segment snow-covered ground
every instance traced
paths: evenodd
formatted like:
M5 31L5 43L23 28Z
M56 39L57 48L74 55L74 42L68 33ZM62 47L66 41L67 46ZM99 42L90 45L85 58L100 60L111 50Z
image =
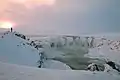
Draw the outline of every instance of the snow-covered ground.
M38 67L38 63L36 62L38 62L40 58L39 53L40 53L42 49L40 50L38 50L32 46L28 45L28 43L32 42L26 39L28 38L24 39L15 35L16 34L20 34L16 32L12 33L10 32L6 32L5 34L1 36L0 41L0 61L14 64L25 65L29 66ZM61 69L63 70L70 69L70 67L63 63L58 61L50 60L45 60L44 63L45 64L41 67L46 68ZM50 55L52 56L50 57L49 55L49 58L52 58L58 54L55 55L55 53ZM46 50L49 54L50 49L49 51L49 48L45 48L48 50ZM52 53L52 50L51 51Z
M1 35L0 38L0 80L8 79L11 80L26 80L41 79L46 80L50 79L55 80L72 80L76 80L80 79L85 80L97 80L101 79L106 80L120 80L120 76L119 72L118 72L111 67L106 64L106 61L113 61L120 70L120 38L117 37L119 36L65 36L67 35L59 36L46 36L35 39L30 39L27 37L23 35L16 32L7 32ZM96 72L87 71L88 67L93 63L100 65L102 69L102 71ZM28 66L24 67L20 65ZM77 70L78 71L73 71L73 70Z
M39 58L38 51L31 47L27 45L26 44L27 41L15 36L14 33L9 33L4 35L2 35L4 36L0 38L0 61L11 63L25 65L32 66L36 66L36 63L35 63L38 59L39 61Z
M40 58L40 53L44 53L44 57L48 59L46 60L41 60L45 63L41 66L44 68L50 68L50 66L43 65L49 62L55 66L57 60L59 64L60 63L63 63L63 65L61 65L61 67L65 65L67 66L64 69L69 66L70 68L80 70L86 69L88 65L94 62L100 63L99 62L105 63L104 62L104 60L110 60L115 62L118 64L120 64L120 56L119 52L120 42L118 38L118 36L106 36L108 37L102 36L79 36L49 36L41 37L36 40L32 39L28 40L27 37L25 40L23 35L16 32L8 32L1 36L0 43L1 44L0 47L1 52L0 55L0 61L17 64L27 65L29 66L33 66L37 67L38 65L37 61L38 62ZM16 35L17 33L17 37ZM33 40L33 44L32 42ZM53 61L54 59L55 61ZM63 69L62 67L61 69ZM20 37L21 36L23 37ZM54 65L53 63L54 62Z
M48 36L49 37L44 37L37 40L42 42L39 43L46 43L44 48L44 51L48 58L54 58L54 60L57 60L67 64L68 65L73 69L85 69L89 64L94 62L99 63L105 63L106 60L110 60L116 62L118 64L120 64L120 53L119 55L120 49L119 51L120 47L120 41L118 37L119 36L81 36L83 37L75 36L57 36L53 37L52 35L52 37ZM52 47L51 49L51 44L53 44Z
M94 57L95 59L95 57L104 59L113 61L117 63L118 64L120 64L120 38L117 36L107 36L103 38L98 37L100 38L95 38L94 43L94 47L89 49L89 53L87 55L90 57Z
M22 66L18 65L8 64L0 62L0 80L120 80L120 76L116 74L110 74L103 72L93 72L95 73L88 71L83 71L81 70L82 71L77 70L79 71L64 70L60 70L46 69L41 69L29 67Z

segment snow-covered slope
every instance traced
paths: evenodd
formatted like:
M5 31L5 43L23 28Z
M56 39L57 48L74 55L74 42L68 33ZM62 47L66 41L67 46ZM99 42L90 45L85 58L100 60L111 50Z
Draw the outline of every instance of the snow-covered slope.
M41 37L37 40L29 39L25 36L16 32L8 32L3 34L0 38L0 80L34 80L32 79L39 80L39 79L46 80L50 79L53 80L81 80L79 79L86 80L102 80L100 79L107 80L120 80L120 72L119 74L120 66L120 56L119 52L120 44L119 38L114 37L93 37L95 36L90 37L82 36L83 37L75 36L57 36ZM115 62L111 64L114 66L108 65L107 61L111 61ZM30 66L29 67L21 66L22 65ZM102 70L97 70L97 66L100 69ZM58 69L60 70L55 70Z
M7 32L3 34L0 38L0 61L10 63L22 65L24 65L38 67L39 64L37 63L40 59L40 57L39 53L40 53L42 49L40 50L39 50L35 48L35 45L32 45L30 40L25 36L16 32ZM50 60L45 60L44 63L46 65L42 65L43 68L51 68L66 70L66 69L70 69L70 67L69 67L63 63L58 61Z
M89 64L94 63L99 63L104 64L106 61L107 60L113 61L118 64L120 64L120 53L119 55L120 49L120 41L119 36L88 36L68 36L64 35L62 36L49 36L41 37L37 40L34 42L37 44L39 43L43 45L44 51L48 58L52 58L52 59L60 61L67 64L68 65L73 69L82 69L82 70L86 68Z
M71 37L70 36L68 40L67 37L61 36L50 36L46 37L40 38L40 40L35 40L34 42L39 45L40 44L42 44L43 48L42 50L40 48L40 52L41 51L43 51L47 58L50 59L60 61L66 64L72 68L72 69L81 70L85 69L91 62L88 61L95 60L97 61L99 59L93 59L88 57L84 57L84 55L88 53L89 48L88 48L86 40L85 41L84 37L82 41L78 39L78 42L76 39L73 43L73 38Z
M112 37L96 37L92 36L90 37L84 36L78 37L80 36L50 36L40 37L40 39L38 40L31 40L29 39L25 36L16 32L8 32L1 36L0 43L0 52L1 50L0 57L0 61L8 62L10 63L21 64L31 66L38 66L38 64L42 64L41 68L50 68L51 65L46 66L47 62L49 64L51 63L55 68L56 62L61 64L61 68L62 67L65 65L67 66L63 68L66 69L68 66L73 69L86 70L87 66L92 63L97 62L95 63L100 63L104 64L106 60L110 60L116 62L118 65L120 61L119 56L120 58L119 50L120 42L118 38L119 37L110 38ZM38 60L40 62L37 64ZM41 53L43 53L42 55L41 57ZM41 59L42 58L44 59ZM56 61L53 61L54 60Z
M69 70L65 71L66 70L60 70L46 69L42 69L27 67L16 65L14 65L3 63L0 62L0 80L120 80L120 76L118 74L114 74L108 73L110 74L103 72L93 72L95 73L88 71L73 71Z
M90 57L95 57L104 58L104 59L113 61L117 63L118 64L120 64L120 41L119 36L115 37L116 36L103 36L105 37L100 38L102 37L97 38L99 37L95 38L94 39L93 45L95 45L93 47L89 49L89 53L86 55L92 56Z
M20 38L14 35L14 33L10 33L10 31L7 35L7 33L0 38L0 61L12 63L17 64L19 64L31 66L37 66L36 62L40 59L39 58L38 51L28 45L26 45L26 42L28 41L21 39L23 38Z

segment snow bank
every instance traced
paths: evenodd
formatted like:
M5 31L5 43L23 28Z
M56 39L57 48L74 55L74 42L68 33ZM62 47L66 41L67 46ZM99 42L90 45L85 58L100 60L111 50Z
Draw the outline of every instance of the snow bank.
M14 65L3 63L0 62L0 80L120 80L120 76L116 74L114 75L115 74L110 74L102 72L95 72L95 73L87 71L74 71L66 70L68 71L62 70L58 70L46 69L42 69L27 67L16 65Z
M52 60L49 60L45 61L43 65L45 66L42 68L54 69L67 70L71 70L71 68L65 64L59 61Z

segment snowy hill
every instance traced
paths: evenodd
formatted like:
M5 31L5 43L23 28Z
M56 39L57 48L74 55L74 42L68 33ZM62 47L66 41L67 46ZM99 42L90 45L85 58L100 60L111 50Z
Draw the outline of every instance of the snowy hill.
M42 44L43 48L44 48L44 52L47 56L48 58L52 58L52 59L60 61L67 64L68 65L73 69L77 69L82 70L86 68L89 64L94 63L104 64L107 61L105 60L110 60L115 62L120 65L120 56L119 51L120 45L120 41L118 37L119 36L68 36L62 35L64 36L49 36L41 37L34 42L37 44Z
M97 80L101 79L106 80L120 80L120 57L120 53L119 55L120 49L120 41L118 37L108 37L84 36L64 36L66 35L60 36L49 36L41 37L38 39L30 39L24 35L16 32L7 32L1 35L0 38L0 80L7 79L12 80L16 79L21 80L26 80L41 79L46 80L50 79L61 80L68 80L66 79L73 80L80 80L78 79L87 80ZM21 65L25 65L26 66L21 66Z
M3 34L0 39L0 61L14 64L25 65L29 66L38 67L39 64L37 63L40 59L40 55L39 55L42 49L40 50L39 50L35 47L38 45L32 44L35 42L31 41L30 40L30 39L23 35L16 32L7 32ZM44 60L44 65L41 66L44 68L60 69L66 70L67 69L71 69L68 66L61 62L52 60Z
M120 55L119 52L120 42L117 36L113 38L113 35L112 38L107 36L107 37L85 36L64 36L66 35L60 36L50 36L40 37L40 38L36 40L30 39L23 35L16 32L6 32L2 37L1 35L0 44L0 49L1 51L0 58L1 56L0 61L12 63L16 64L20 64L24 65L33 66L37 67L39 65L40 68L53 68L57 69L59 67L56 65L61 65L61 69L71 69L69 68L76 70L86 70L87 67L92 63L96 63L100 65L101 65L105 64L106 60L110 60L115 62L116 64L120 65L120 58L119 60ZM53 66L54 64L54 68ZM60 70L60 67L59 68Z
M27 45L26 44L27 41L20 38L14 35L16 33L12 33L8 32L9 33L5 33L0 39L0 61L12 63L17 64L19 64L31 66L36 66L37 59L38 61L39 59L38 51L31 47Z
M89 53L87 55L91 56L92 57L97 57L102 58L116 62L118 64L120 64L120 57L119 59L120 55L120 41L119 36L115 37L116 36L108 36L104 37L100 38L102 37L97 38L99 37L95 38L94 37L93 46L93 47L89 49Z
M88 53L89 49L87 45L87 43L84 38L82 41L77 40L79 41L77 42L78 41L73 42L71 37L70 36L67 40L67 37L61 36L50 36L46 37L40 38L40 40L35 40L34 43L40 45L41 43L43 48L42 50L40 49L43 53L44 51L44 53L48 59L56 60L64 63L71 67L72 69L81 70L85 70L89 64L93 63L92 62L88 62L94 60L98 61L99 59L92 58L86 57L83 56Z

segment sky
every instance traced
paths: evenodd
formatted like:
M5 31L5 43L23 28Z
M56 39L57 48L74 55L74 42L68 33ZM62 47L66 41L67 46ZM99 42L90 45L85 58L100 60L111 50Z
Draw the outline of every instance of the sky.
M14 30L15 30L24 34L70 34L75 35L86 34L90 34L109 33L120 32L120 0L0 0L0 6L1 4L0 11L0 21L2 20L6 21L5 20L15 23Z

